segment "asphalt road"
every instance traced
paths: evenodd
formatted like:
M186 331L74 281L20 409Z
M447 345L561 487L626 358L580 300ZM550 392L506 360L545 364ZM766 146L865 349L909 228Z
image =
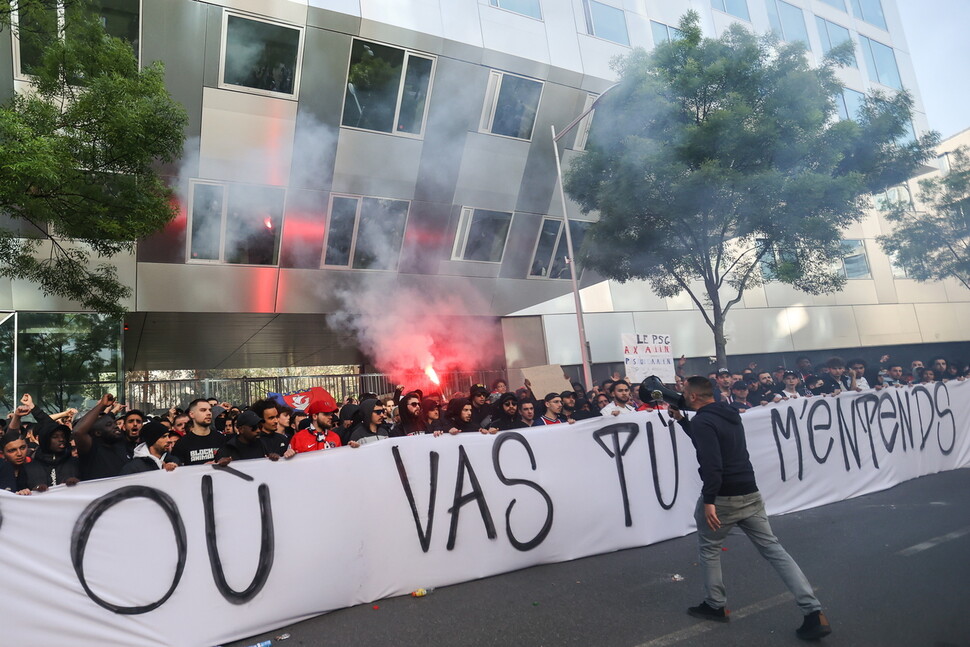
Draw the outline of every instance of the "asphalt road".
M448 645L453 647L582 645L632 647L659 647L667 645L770 646L805 644L793 635L802 617L780 580L739 530L728 538L723 563L732 621L724 625L687 617L685 609L703 599L694 535L650 546L525 570L435 590L425 598L398 597L356 607L345 609L231 644L242 647L289 632L290 639L274 642L274 647L289 647L343 644L363 647ZM771 518L774 531L811 580L831 622L834 633L822 641L826 646L964 647L970 645L970 468L910 481L886 491L807 511Z

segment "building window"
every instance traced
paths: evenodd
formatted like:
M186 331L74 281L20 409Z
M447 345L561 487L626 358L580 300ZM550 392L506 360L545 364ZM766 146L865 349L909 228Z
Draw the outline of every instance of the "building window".
M858 119L865 102L865 94L848 88L843 88L842 92L835 96L837 109L840 119L844 120L849 119Z
M712 7L717 10L733 15L746 21L750 21L750 18L747 5L747 0L711 0Z
M772 29L782 40L790 42L799 41L803 42L807 49L811 48L803 13L801 9L782 0L767 0L767 6L770 24Z
M914 210L914 205L910 191L906 185L897 185L879 193L873 194L873 202L876 209L885 211L893 208L897 206L901 206L908 210Z
M299 28L233 14L226 12L224 16L224 28L221 87L245 88L273 96L295 97L298 93L303 30Z
M594 0L584 0L584 8L588 34L626 46L630 45L625 16L622 9Z
M845 0L821 0L821 1L844 12L848 11L846 9Z
M816 16L816 21L822 46L823 55L828 53L832 49L846 42L851 42L851 37L848 29L839 25ZM852 67L857 68L857 60L853 51L851 62Z
M860 35L860 41L869 73L871 79L894 89L902 89L902 86L893 49L883 44Z
M541 20L542 18L539 0L490 0L490 5L499 8Z
M841 267L836 269L842 276L848 279L871 279L869 266L863 240L843 240L843 247L844 253L841 263Z
M480 127L480 131L520 139L530 140L532 135L543 87L542 82L502 72L492 71L490 75Z
M500 212L466 207L462 209L451 260L476 261L498 263L502 261L506 242L513 214L509 212Z
M11 13L11 21L17 27L14 31L15 68L21 78L32 73L32 69L39 65L46 45L53 40L63 37L71 38L71 26L82 7L76 4L66 6L61 2L39 2L35 3L20 3ZM93 0L88 4L83 6L85 11L91 11L102 24L107 34L125 41L131 45L137 58L140 51L140 0Z
M428 101L435 62L435 58L398 48L355 39L352 48L343 110L342 125L374 131L419 136L423 134L427 113Z
M322 261L322 266L350 267L357 269L396 270L398 263L410 205L409 201L357 196L332 196L326 228L327 232Z
M562 220L546 218L542 223L534 254L529 276L546 278L565 279L570 279L569 265L566 261L568 254L566 237L563 232ZM574 252L578 253L590 223L583 221L569 220Z
M278 187L266 187L236 184L229 185L192 180L189 213L188 261L258 265L277 265L285 195L285 190Z
M683 33L678 29L668 25L654 21L650 21L650 24L655 46L663 43L670 42L674 40L678 40L683 37Z
M856 17L861 19L884 30L888 30L880 0L851 0L853 11Z

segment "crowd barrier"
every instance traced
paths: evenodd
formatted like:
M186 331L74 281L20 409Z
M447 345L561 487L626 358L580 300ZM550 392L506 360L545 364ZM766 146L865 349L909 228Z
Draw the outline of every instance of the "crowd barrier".
M0 606L4 610L3 643L20 646L195 645L207 647L263 632L339 608L406 593L420 587L438 587L528 567L654 543L693 532L692 511L701 486L690 440L663 413L641 413L494 435L420 436L372 443L361 447L303 454L287 461L238 461L228 469L199 466L97 481L25 497L0 492L0 559L5 566ZM801 510L888 488L910 478L970 466L970 382L950 382L821 398L796 399L744 413L749 450L770 514Z

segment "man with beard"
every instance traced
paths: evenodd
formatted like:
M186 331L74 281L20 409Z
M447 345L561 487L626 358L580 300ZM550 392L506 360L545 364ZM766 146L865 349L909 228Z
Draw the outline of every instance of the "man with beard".
M78 453L80 479L89 480L118 476L128 459L126 443L121 429L116 425L113 417L104 413L115 402L112 394L104 394L96 405L83 416L73 428L73 437Z
M177 459L170 455L168 451L173 437L177 437L177 433L171 430L158 421L152 421L141 427L141 436L142 442L136 446L133 457L122 469L121 474L131 474L162 469L166 471L172 471L178 466Z
M172 454L180 460L183 465L195 465L208 463L213 461L217 452L225 443L228 438L212 429L212 419L211 406L206 399L196 399L188 405L187 412L190 421L186 434L176 442Z
M287 458L294 455L295 451L290 448L289 439L285 434L280 433L279 416L279 405L274 400L264 399L253 403L250 408L256 415L261 417L262 423L260 427L263 438L263 442L266 446L268 453L277 454Z
M340 409L338 417L339 419L339 424L336 429L342 445L347 446L350 441L350 437L357 425L361 423L363 419L359 404L347 403Z
M400 421L394 424L390 433L391 437L400 437L427 433L428 429L423 417L421 407L421 393L413 391L403 396L400 401L399 410Z
M522 427L523 424L518 414L518 399L514 393L504 392L493 405L497 412L490 417L484 422L489 433L494 433Z
M334 417L337 412L336 402L331 398L327 400L318 400L311 403L307 409L307 413L311 416L312 423L310 427L297 431L290 443L290 447L297 453L301 453L340 447L341 443L340 437L334 430Z
M123 429L126 445L126 451L129 459L133 457L134 451L140 440L140 433L145 421L145 416L140 410L130 410L124 415L123 422Z
M615 416L636 411L636 406L631 402L632 393L630 385L624 380L620 380L614 383L613 390L613 400L612 404L606 406L600 413L604 416L611 415Z

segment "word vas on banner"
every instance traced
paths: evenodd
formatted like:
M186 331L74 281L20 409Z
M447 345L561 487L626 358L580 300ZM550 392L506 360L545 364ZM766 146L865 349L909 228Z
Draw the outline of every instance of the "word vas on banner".
M661 412L643 412L494 434L426 435L383 440L360 447L299 454L287 461L240 460L225 468L202 465L81 483L23 497L0 491L0 554L6 586L0 587L0 607L5 611L2 643L21 647L58 645L209 646L243 638L336 609L433 586L444 586L532 566L650 544L694 531L693 507L701 489L692 444L680 428ZM742 416L759 487L772 513L800 510L887 488L911 478L970 465L970 381L792 400L750 410ZM311 547L325 546L341 559L320 559Z
M621 338L624 350L625 373L635 384L652 375L656 375L665 383L673 383L675 379L675 365L671 345L671 336L667 334L636 334L622 333Z

